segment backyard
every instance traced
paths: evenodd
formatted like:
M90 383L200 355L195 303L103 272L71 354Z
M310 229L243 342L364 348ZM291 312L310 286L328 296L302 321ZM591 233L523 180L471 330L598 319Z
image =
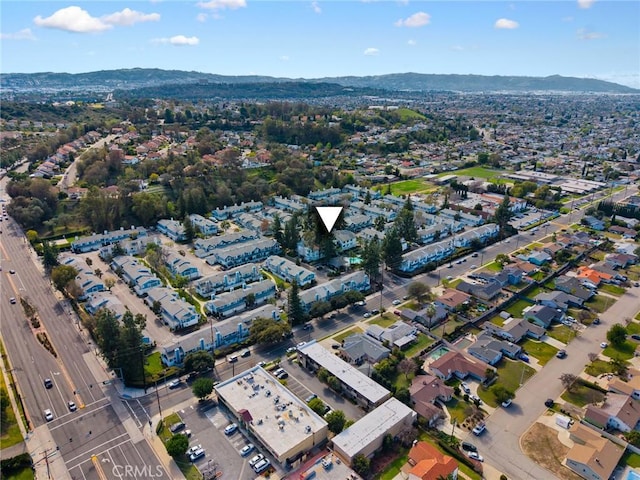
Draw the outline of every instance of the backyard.
M505 310L513 316L518 318L522 318L522 313L525 308L532 305L531 303L524 300L518 300L511 305Z
M435 340L428 336L422 333L417 334L417 341L404 351L406 357L413 357L419 354L423 350L429 346L434 343Z
M528 355L532 356L537 359L540 365L545 365L549 360L555 356L558 351L558 349L546 343L533 340L534 339L527 338L521 345Z
M498 374L498 380L492 385L502 385L508 390L514 392L530 378L535 374L535 370L523 362L514 361L503 358L497 366ZM480 387L477 391L480 398L489 406L496 407L497 403L491 387L487 388Z

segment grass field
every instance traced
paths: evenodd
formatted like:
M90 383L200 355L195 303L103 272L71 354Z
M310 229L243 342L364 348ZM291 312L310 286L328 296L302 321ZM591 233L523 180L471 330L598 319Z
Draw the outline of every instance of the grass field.
M23 441L23 438L16 419L16 414L10 404L6 410L4 415L0 420L0 450L17 444ZM8 392L3 376L0 374L0 389L5 392Z
M2 477L6 480L31 480L35 479L34 473L31 468L27 467L18 472Z
M500 170L494 170L478 166L468 168L454 171L444 172L438 175L438 177L454 174L460 176L468 176L473 177L477 179L482 178L490 180L491 179L497 179L506 171Z
M597 377L598 376L605 373L608 373L612 370L608 362L600 359L596 359L595 361L590 364L585 368L585 372L589 375Z
M520 318L524 309L525 308L532 305L532 304L524 300L518 300L507 308L506 311L510 313L512 316Z
M368 323L380 326L383 328L387 328L399 320L399 316L386 312L378 317L369 321Z
M600 288L601 291L608 293L615 296L619 296L623 295L626 291L625 288L621 287L617 285L607 284L603 284Z
M523 362L518 362L504 359L497 365L498 373L498 380L492 385L501 385L512 392L516 392L520 385L521 379L523 384L535 374L535 370ZM497 402L491 388L487 389L480 387L477 391L480 398L488 405L493 407L497 407Z
M407 357L412 357L420 353L424 349L431 345L434 341L432 338L420 332L417 336L417 341L413 344L404 352Z
M363 333L363 330L359 327L353 327L341 332L341 333L337 335L332 339L339 343L346 338L356 333Z
M400 121L404 123L411 120L423 120L427 117L413 110L406 108L400 108L395 110L394 114L398 116Z
M605 296L596 294L590 299L586 302L586 306L590 307L590 308L599 313L602 313L610 307L615 301L615 299Z
M556 348L548 344L530 339L526 339L521 345L528 355L532 356L537 359L540 365L545 365L549 360L555 356L558 351Z
M561 396L562 399L579 407L583 407L589 403L593 403L601 401L604 399L604 394L581 383L577 382L576 381L571 393L566 390Z
M417 193L427 193L438 189L435 187L425 179L412 179L393 183L391 185L391 191L393 195L399 196ZM384 193L387 191L387 185L378 187L378 190Z
M619 347L615 347L612 345L607 346L602 353L606 356L610 358L617 358L621 359L626 360L633 358L636 346L636 344L630 341L626 341L623 345Z
M627 451L623 456L621 462L633 468L640 468L640 455L632 452L631 451Z
M563 325L556 325L550 329L546 331L548 336L566 344L568 344L577 334L575 330L567 326Z
M500 263L494 261L487 264L483 266L483 270L484 269L494 272L498 272L502 271L502 267Z

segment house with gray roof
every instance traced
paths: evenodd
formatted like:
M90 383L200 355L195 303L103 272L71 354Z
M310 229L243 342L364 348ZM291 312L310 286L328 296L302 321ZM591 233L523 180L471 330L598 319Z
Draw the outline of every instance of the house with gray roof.
M490 301L496 297L500 292L502 288L499 282L494 280L481 282L477 281L468 281L462 280L455 288L458 290L486 301Z
M360 365L365 361L369 363L374 364L389 356L390 350L381 343L370 336L365 334L353 334L345 338L340 349L342 357L351 363Z
M202 277L199 269L183 256L174 252L170 252L166 257L165 264L173 276L180 276L190 280L189 281Z
M180 222L176 220L172 219L160 219L157 224L157 230L164 234L172 240L176 242L181 242L186 240L184 225Z
M249 263L226 271L218 272L203 278L195 282L194 287L197 293L202 297L209 297L213 294L217 294L226 291L230 291L240 287L246 284L258 281L263 278L258 265L254 263Z
M573 306L578 307L582 307L583 301L578 297L558 290L550 292L542 292L535 296L534 299L537 304L544 305L556 309L560 309L566 312L567 309Z
M80 300L84 300L90 295L94 293L99 292L105 291L105 287L104 282L91 272L85 271L80 271L74 280L77 286L82 290L82 294L77 298Z
M84 253L99 250L101 247L117 243L127 239L140 237L148 235L146 229L142 227L137 228L133 227L127 230L123 229L110 232L106 231L102 234L93 235L79 239L77 237L71 244L71 250L75 253Z
M225 206L221 208L219 207L212 211L212 215L216 220L221 221L227 220L235 217L243 213L250 212L257 212L262 210L263 206L262 202L258 201L251 201L249 202L243 202L239 205L235 204L232 206Z
M289 212L302 212L306 211L307 205L298 200L293 198L286 198L281 196L277 196L272 198L275 206L280 209Z
M363 270L359 270L352 273L335 278L329 281L300 292L300 298L303 308L308 311L313 303L319 301L328 301L332 298L348 291L355 290L362 292L367 292L370 288L370 280L367 274Z
M438 324L442 321L447 318L449 312L444 306L435 302L431 304L433 307L433 316L430 318L428 314L428 305L426 305L421 310L417 311L406 309L401 310L400 317L408 321L414 321L422 324L430 328Z
M151 289L147 292L147 296L144 300L147 305L152 309L155 302L159 302L160 308L160 314L163 322L173 330L181 329L195 325L200 321L200 314L196 311L195 307L184 300L174 290L164 287L156 287Z
M522 348L516 344L495 338L487 332L483 332L476 337L476 340L467 350L469 354L493 366L500 361L504 355L515 360L522 351Z
M249 242L261 237L258 232L249 230L241 230L243 231L227 233L222 235L205 239L196 239L194 243L195 251L195 255L199 258L203 258L208 257L213 254L216 249L220 249L229 246L240 243Z
M127 310L120 300L114 295L108 292L97 292L87 296L86 302L84 306L88 313L95 315L100 309L108 309L113 313L116 319L120 319Z
M409 252L402 255L402 260L398 270L409 273L419 270L431 262L433 262L447 258L455 251L455 248L450 240L446 240L424 246Z
M553 321L561 317L561 314L554 309L550 307L543 305L534 305L527 310L524 314L524 319L532 322L535 324L547 329Z
M245 285L241 288L229 292L214 296L213 299L205 303L204 307L207 312L218 317L227 317L243 310L247 309L247 297L252 295L254 300L254 304L260 304L275 296L276 290L276 286L270 278L250 284Z
M547 332L544 328L528 321L522 318L512 318L505 321L505 323L501 326L488 322L485 323L484 328L489 332L498 337L500 337L513 343L517 343L527 336L538 340Z
M234 245L215 250L214 257L216 262L226 268L230 268L247 263L259 262L266 259L271 255L279 253L281 249L280 245L275 239L269 238L261 238L256 241Z
M581 281L575 277L571 277L564 275L555 278L555 289L572 295L579 298L584 302L588 300L594 295L594 291L584 287Z
M263 268L290 283L295 280L299 286L306 286L312 284L316 279L315 273L303 267L288 259L276 255L272 255L266 259L263 265Z
M209 219L197 214L190 214L189 218L194 228L198 230L200 233L206 237L209 237L218 234L218 227L216 223Z
M388 327L384 328L378 325L373 324L368 327L365 333L380 342L386 342L390 345L400 348L405 348L416 340L418 331L417 328L402 321L398 321Z

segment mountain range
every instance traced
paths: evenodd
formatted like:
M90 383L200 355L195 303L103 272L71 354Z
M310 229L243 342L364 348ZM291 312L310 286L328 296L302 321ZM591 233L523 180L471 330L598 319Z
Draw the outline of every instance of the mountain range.
M207 85L218 85L222 84L239 86L249 84L272 84L295 83L309 86L313 84L335 85L343 88L399 92L417 92L442 91L476 93L485 92L523 93L528 92L611 93L640 93L640 90L603 80L558 76L537 77L521 76L497 76L441 74L400 73L372 76L348 76L311 79L297 79L262 76L229 76L190 71L135 68L91 72L74 74L45 72L39 73L14 73L0 74L0 82L3 91L16 93L69 91L100 92L119 90L134 90L152 87L175 86L188 84Z

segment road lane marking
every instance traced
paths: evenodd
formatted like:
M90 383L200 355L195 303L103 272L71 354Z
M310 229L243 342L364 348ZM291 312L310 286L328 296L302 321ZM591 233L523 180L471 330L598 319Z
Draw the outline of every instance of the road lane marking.
M112 442L128 435L125 431L124 433L112 438L109 440L92 448L87 451L72 458L68 460L65 460L65 464L68 464L80 458L87 456L89 452L96 449L104 446ZM113 446L108 449L101 452L95 455L101 455L107 451L118 446L118 445L126 443L130 441L130 439ZM78 465L90 460L90 459L81 461Z
M83 414L79 415L75 415L71 412L57 418L63 418L68 416L72 416L74 418L59 424L54 427L50 428L51 431L55 430L63 426L76 421L80 421L91 414L97 412L110 406L110 404L108 403L95 409L90 411L86 410ZM98 402L93 403L88 405L93 405Z
M102 467L98 461L97 457L98 456L94 455L91 458L91 460L98 475L100 479L101 480L108 480L108 479L103 470Z

